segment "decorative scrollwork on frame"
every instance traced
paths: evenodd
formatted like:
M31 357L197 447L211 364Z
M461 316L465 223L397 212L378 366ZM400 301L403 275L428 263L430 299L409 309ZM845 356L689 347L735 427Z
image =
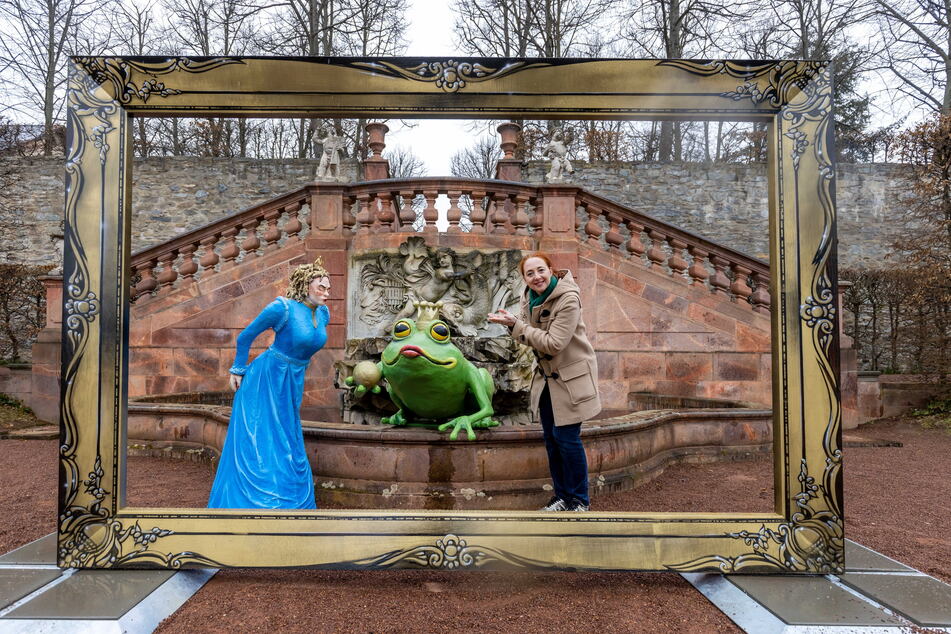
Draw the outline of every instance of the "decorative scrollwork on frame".
M519 568L551 568L550 564L525 558L493 548L469 545L466 540L452 534L448 534L436 540L434 545L427 544L389 552L374 558L353 562L360 568L402 568L411 567L449 570L460 569L477 569L489 565Z
M139 98L144 104L153 96L165 97L182 93L178 90L169 87L155 78L175 72L201 73L216 69L226 65L244 63L241 59L224 57L204 60L197 60L185 58L168 58L156 61L147 61L125 58L77 57L76 62L95 84L109 86L116 101L123 105L131 103L133 98ZM137 86L132 77L133 71L152 76Z
M492 68L476 62L451 60L443 61L425 61L410 67L402 67L392 62L382 60L371 62L353 62L353 66L388 76L432 83L438 88L449 93L457 92L470 84L499 78L529 68L548 66L550 63L540 62L529 63L523 61L507 63L500 68Z
M802 571L825 574L842 572L844 568L844 531L842 519L837 512L823 509L813 510L812 501L825 501L829 496L823 485L819 485L809 476L806 462L803 458L799 478L802 490L795 497L798 510L791 517L789 522L780 524L775 530L763 526L756 532L743 531L725 534L729 538L742 540L753 551L733 558L720 555L709 555L686 562L667 566L670 570L680 572L694 572L715 568L724 573L748 572L753 570L781 572ZM777 546L778 553L770 552Z
M745 81L733 90L721 93L722 97L737 101L748 99L755 105L763 104L783 109L782 117L792 123L790 131L785 135L793 140L792 160L797 170L799 165L799 158L810 144L807 135L800 130L806 121L818 121L828 119L831 115L832 96L831 77L827 62L817 61L746 62L719 60L706 61L666 60L657 64L677 67L696 75L705 76L723 74ZM824 139L818 140L817 153L826 153Z
M807 296L804 303L800 308L800 315L806 326L815 330L818 341L824 351L828 351L831 344L835 326L836 309L833 301L834 295L831 288L820 288L817 296Z
M159 539L174 534L173 531L155 527L143 529L138 522L124 528L121 522L112 518L107 510L102 508L101 503L109 493L102 486L103 470L101 464L101 458L97 455L94 467L83 482L84 492L92 498L90 506L68 505L59 518L61 539L58 549L59 560L63 566L72 568L97 567L114 567L132 563L178 568L187 563L210 565L220 565L215 561L192 552L170 553L153 552L149 550Z

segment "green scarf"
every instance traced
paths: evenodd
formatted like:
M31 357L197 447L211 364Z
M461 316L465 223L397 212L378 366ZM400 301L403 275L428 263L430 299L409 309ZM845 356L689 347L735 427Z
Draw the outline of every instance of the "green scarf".
M529 288L529 300L530 310L532 310L543 303L551 294L557 285L558 279L553 273L547 288L540 296L533 290Z

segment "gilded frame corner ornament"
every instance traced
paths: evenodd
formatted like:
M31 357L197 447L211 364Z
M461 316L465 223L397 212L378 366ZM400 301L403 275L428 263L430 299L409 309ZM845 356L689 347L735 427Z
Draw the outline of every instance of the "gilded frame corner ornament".
M843 571L844 559L835 238L831 70L826 62L800 61L345 58L208 58L74 57L68 87L58 564L65 567L301 566L331 568L417 567L446 570L498 567L527 569L652 570L821 574ZM169 115L518 118L559 119L665 118L750 120L767 124L769 153L774 412L776 509L768 514L702 513L590 513L580 517L556 517L532 512L358 511L276 512L133 508L122 505L129 305L130 117Z

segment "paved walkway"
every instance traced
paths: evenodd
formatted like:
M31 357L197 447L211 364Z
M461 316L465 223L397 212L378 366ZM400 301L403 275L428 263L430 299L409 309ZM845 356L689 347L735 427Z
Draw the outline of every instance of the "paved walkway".
M910 631L916 626L951 632L951 586L849 540L846 547L847 572L841 575L805 576L690 574L682 575L747 633L871 632L879 634ZM111 632L148 633L185 603L217 571L211 570L166 571L162 570L61 570L55 566L55 535L49 535L0 557L0 632L46 633Z

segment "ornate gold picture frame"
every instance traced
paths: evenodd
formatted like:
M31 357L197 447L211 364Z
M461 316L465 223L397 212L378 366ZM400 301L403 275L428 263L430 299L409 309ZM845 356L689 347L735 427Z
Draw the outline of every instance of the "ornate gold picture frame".
M831 74L826 62L645 60L338 58L159 58L73 57L68 91L58 563L65 567L279 566L370 569L409 566L448 569L499 567L565 569L812 573L842 573L844 561L836 280ZM767 123L771 262L775 513L549 513L514 511L389 511L321 510L305 512L130 508L124 504L130 268L131 117L208 115L396 118L587 119L728 119Z

